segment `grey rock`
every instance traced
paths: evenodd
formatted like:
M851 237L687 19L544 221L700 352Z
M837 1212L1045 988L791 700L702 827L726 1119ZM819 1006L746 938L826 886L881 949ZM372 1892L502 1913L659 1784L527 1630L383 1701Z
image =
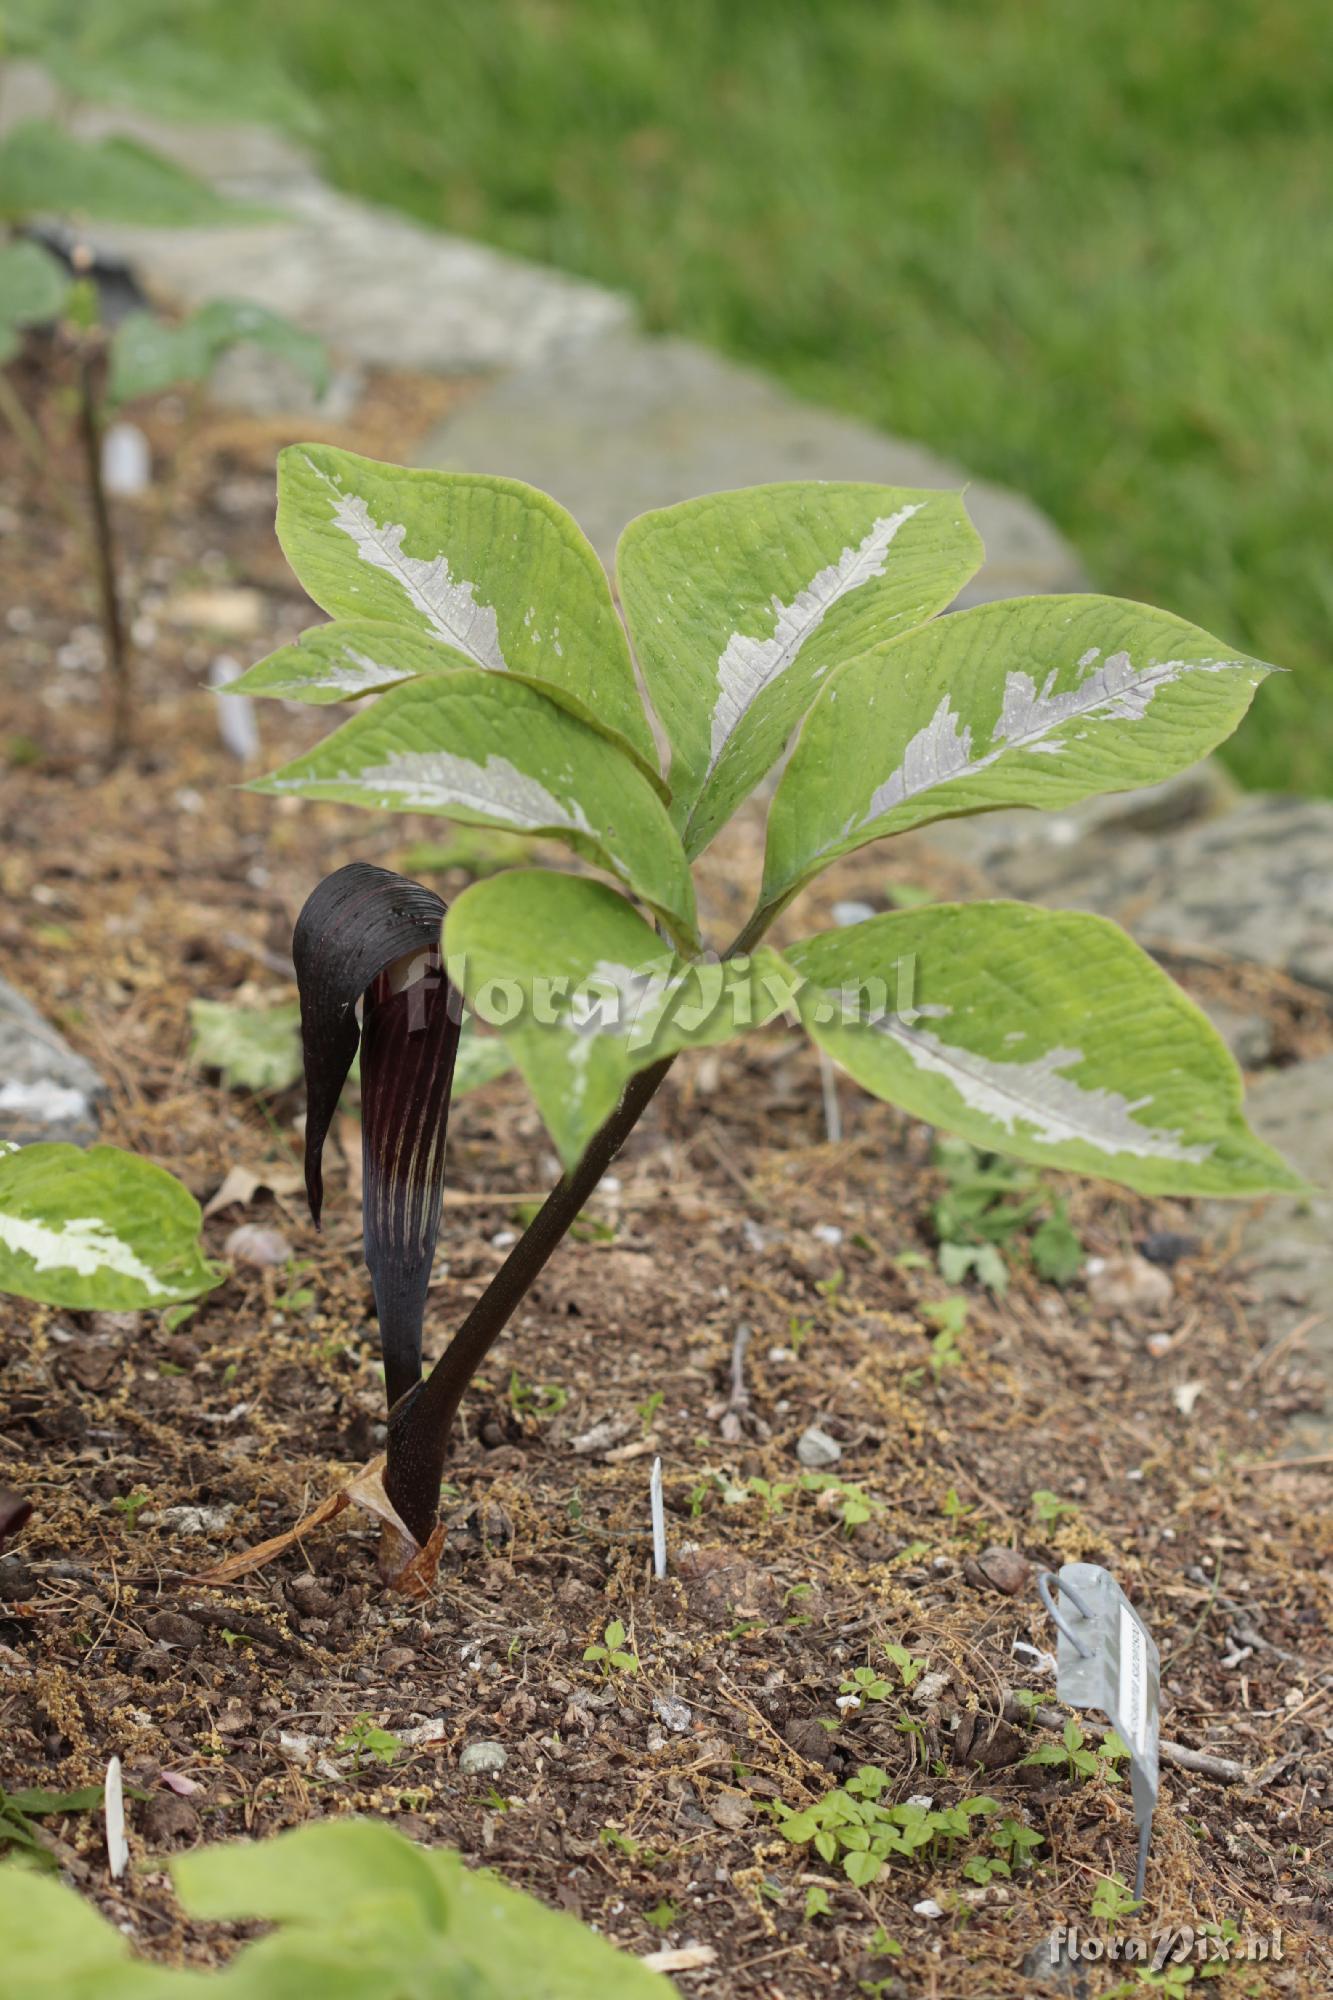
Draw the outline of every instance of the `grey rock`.
M224 1255L240 1264L261 1268L282 1266L292 1255L291 1245L281 1230L254 1223L243 1223L232 1230L225 1240Z
M553 494L578 520L609 568L620 529L636 514L700 494L758 483L798 479L864 480L905 486L967 489L967 504L987 546L987 562L959 602L1087 587L1079 561L1033 504L1000 487L969 479L962 469L922 447L797 400L764 375L744 369L686 340L621 333L568 347L546 363L520 370L462 406L428 437L417 456L423 465L518 476Z
M1038 1991L1072 1996L1072 2000L1087 2000L1090 1990L1090 1975L1061 1950L1053 1955L1050 1939L1043 1939L1028 1951L1022 1962L1021 1973L1025 1979L1037 1982Z
M842 1446L820 1428L812 1425L806 1429L798 1441L796 1451L799 1462L808 1469L815 1470L826 1469L838 1463L842 1456Z
M107 1088L94 1068L67 1044L26 998L0 980L0 1140L23 1144L39 1141L66 1141L85 1146L96 1140L98 1128L97 1107Z
M1259 1301L1254 1323L1266 1346L1315 1313L1324 1315L1305 1335L1303 1352L1328 1381L1328 1394L1322 1415L1300 1421L1296 1428L1296 1442L1325 1450L1333 1443L1333 1054L1262 1074L1247 1091L1246 1112L1252 1128L1313 1184L1310 1197L1274 1198L1245 1218L1238 1254ZM1209 1204L1205 1217L1218 1236L1235 1227L1236 1209L1227 1203Z
M459 1757L459 1770L463 1776L493 1776L502 1771L507 1763L507 1752L500 1743L490 1740L478 1740L465 1745Z
M351 419L367 387L365 370L357 367L335 369L323 396L317 396L308 379L288 359L249 341L227 351L216 365L209 379L208 391L210 402L257 416L291 416L318 413L325 422L338 423Z
M1209 758L1154 786L1090 799L1060 810L1045 812L1016 808L937 822L895 842L897 854L906 859L915 848L942 854L985 877L989 886L1004 889L1045 870L1075 874L1100 867L1108 849L1132 842L1136 836L1161 833L1227 813L1244 795L1217 760Z
M1210 1001L1207 1008L1210 1018L1241 1069L1252 1070L1261 1068L1271 1060L1274 1052L1274 1041L1271 1023L1260 1014L1240 1012L1221 1003Z
M253 300L319 335L347 360L371 367L468 374L529 365L630 322L629 303L604 289L476 243L443 234L329 188L289 141L258 128L170 124L120 107L98 106L75 112L72 128L84 139L123 134L161 151L236 200L266 210L273 217L202 228L168 230L99 222L92 233L96 248L128 261L151 293L186 308L223 295ZM49 83L33 65L17 64L0 94L0 130L54 101ZM262 372L259 409L272 408L273 375Z
M992 888L1040 902L1095 911L1123 922L1143 943L1178 951L1201 950L1270 967L1333 994L1333 802L1251 794L1229 811L1159 835L1141 835L1110 840L1097 827L1066 842L1030 843L990 857L987 864Z
M283 220L173 231L98 225L97 241L127 259L153 288L190 307L226 291L256 302L321 335L333 349L367 366L450 374L469 374L536 364L629 319L629 304L607 291L476 243L430 231L406 218L313 183L282 189Z
M693 1721L693 1711L687 1703L677 1696L665 1696L655 1699L653 1705L654 1713L666 1728L678 1733L689 1731Z

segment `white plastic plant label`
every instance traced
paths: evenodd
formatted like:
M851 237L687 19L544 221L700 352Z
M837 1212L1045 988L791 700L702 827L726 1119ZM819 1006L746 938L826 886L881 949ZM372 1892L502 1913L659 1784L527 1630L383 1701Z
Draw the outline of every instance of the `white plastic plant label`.
M1041 1594L1056 1623L1059 1632L1057 1694L1074 1707L1098 1709L1105 1713L1129 1750L1131 1791L1139 1841L1136 1893L1142 1899L1152 1815L1159 1787L1159 1654L1150 1633L1110 1572L1096 1564L1071 1563L1038 1579Z

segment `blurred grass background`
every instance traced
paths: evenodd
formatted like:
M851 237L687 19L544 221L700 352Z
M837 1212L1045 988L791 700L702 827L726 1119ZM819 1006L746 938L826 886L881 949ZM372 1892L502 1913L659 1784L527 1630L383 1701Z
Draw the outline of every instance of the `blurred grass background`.
M799 391L943 450L1035 497L1074 540L1100 588L1161 603L1296 673L1268 684L1230 758L1247 784L1333 792L1333 493L1333 23L1325 0L762 0L207 0L199 31L223 49L267 44L322 111L324 166L346 188L632 293L649 325L688 333L773 371Z

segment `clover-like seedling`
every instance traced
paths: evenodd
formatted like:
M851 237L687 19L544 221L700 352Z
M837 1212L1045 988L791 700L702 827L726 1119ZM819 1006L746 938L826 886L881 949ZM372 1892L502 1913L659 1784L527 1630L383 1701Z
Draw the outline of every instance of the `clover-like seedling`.
M616 1672L624 1672L633 1675L638 1673L640 1664L638 1657L625 1643L627 1635L623 1624L619 1619L608 1622L603 1635L603 1643L593 1643L586 1648L582 1658L587 1663L599 1664L606 1675Z
M359 1769L363 1762L372 1758L388 1766L395 1762L403 1747L402 1741L397 1735L374 1724L367 1711L356 1716L344 1734L334 1746L335 1753L350 1754L355 1768Z
M1164 780L1208 753L1237 726L1269 668L1169 613L1097 595L1025 598L946 613L981 565L982 547L957 493L846 483L792 483L712 495L640 516L620 537L616 599L596 555L570 516L539 491L505 478L399 469L315 443L290 447L280 459L278 533L296 575L329 618L231 684L231 691L321 704L364 703L316 747L255 784L274 798L336 801L560 840L587 871L518 867L477 880L452 904L389 872L353 863L314 890L295 938L308 1090L307 1181L318 1218L321 1150L341 1085L362 1040L365 1238L381 1323L390 1406L384 1491L418 1545L432 1534L449 1431L468 1382L653 1098L676 1055L781 1021L799 1028L866 1090L981 1150L1112 1180L1149 1195L1245 1195L1303 1184L1244 1124L1239 1070L1204 1016L1118 927L1100 918L1003 902L918 903L813 936L790 922L780 951L764 940L805 887L841 856L941 819L1011 806L1052 807ZM427 1378L421 1371L421 1323L440 1212L449 1085L463 1006L505 1038L565 1169ZM693 869L719 832L779 766L751 913L729 941L704 935ZM999 1252L979 1225L959 1256Z

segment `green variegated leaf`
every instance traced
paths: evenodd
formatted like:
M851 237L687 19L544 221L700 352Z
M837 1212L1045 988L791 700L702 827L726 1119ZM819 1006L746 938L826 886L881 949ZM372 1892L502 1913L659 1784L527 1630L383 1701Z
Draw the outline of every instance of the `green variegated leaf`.
M465 667L456 672L393 689L307 754L250 787L261 792L339 801L372 808L445 814L452 819L559 837L591 861L612 871L661 916L684 943L695 935L694 890L683 850L659 796L642 772L611 743L520 678Z
M945 607L980 565L983 551L958 494L812 481L707 496L643 516L629 524L620 540L617 569L620 594L647 686L672 746L673 815L694 858L776 761L827 674L870 647L909 630Z
M246 343L263 347L298 370L318 397L327 390L329 371L328 353L322 341L278 314L249 300L213 300L180 324L169 324L150 312L131 313L118 325L111 343L108 395L116 403L158 393L176 383L205 381L226 351Z
M1098 793L1155 783L1189 766L1235 730L1268 668L1176 617L1138 604L1093 596L1052 596L995 603L951 616L857 660L831 680L812 707L777 791L769 819L763 902L778 903L829 861L867 842L938 818L1004 806L1059 807Z
M544 493L511 479L398 468L318 444L302 444L285 449L279 460L278 534L291 567L314 600L334 617L395 623L452 646L478 667L522 675L545 684L563 705L622 742L658 783L655 746L605 572L575 521Z
M10 328L41 325L55 319L61 312L72 282L64 264L39 243L21 240L0 246L0 327Z
M1274 1151L1254 1137L1243 1120L1241 1073L1204 1015L1124 932L1103 918L1001 902L938 906L888 915L804 941L784 954L803 982L799 1007L810 1034L866 1089L987 1149L1116 1181L1148 1194L1238 1195L1304 1186Z
M217 1069L225 1086L257 1093L280 1092L300 1078L302 1071L299 1006L294 1002L261 1007L197 999L190 1002L191 1037L190 1060L200 1068Z
M191 1298L218 1285L226 1273L200 1255L200 1212L197 1202L173 1176L150 1161L106 1145L83 1150L68 1144L40 1143L0 1153L0 1291L75 1310L127 1310L162 1306Z
M562 1159L570 1165L615 1105L632 1073L683 1047L713 1045L785 1011L793 1015L790 975L776 954L764 948L748 960L686 962L672 952L621 896L588 879L533 869L502 875L472 886L451 906L445 921L446 971L482 1019L502 1032L531 1088Z
M408 680L452 672L473 664L457 651L406 626L371 620L337 619L303 632L295 642L277 650L224 687L222 693L270 697L323 705L350 702Z

